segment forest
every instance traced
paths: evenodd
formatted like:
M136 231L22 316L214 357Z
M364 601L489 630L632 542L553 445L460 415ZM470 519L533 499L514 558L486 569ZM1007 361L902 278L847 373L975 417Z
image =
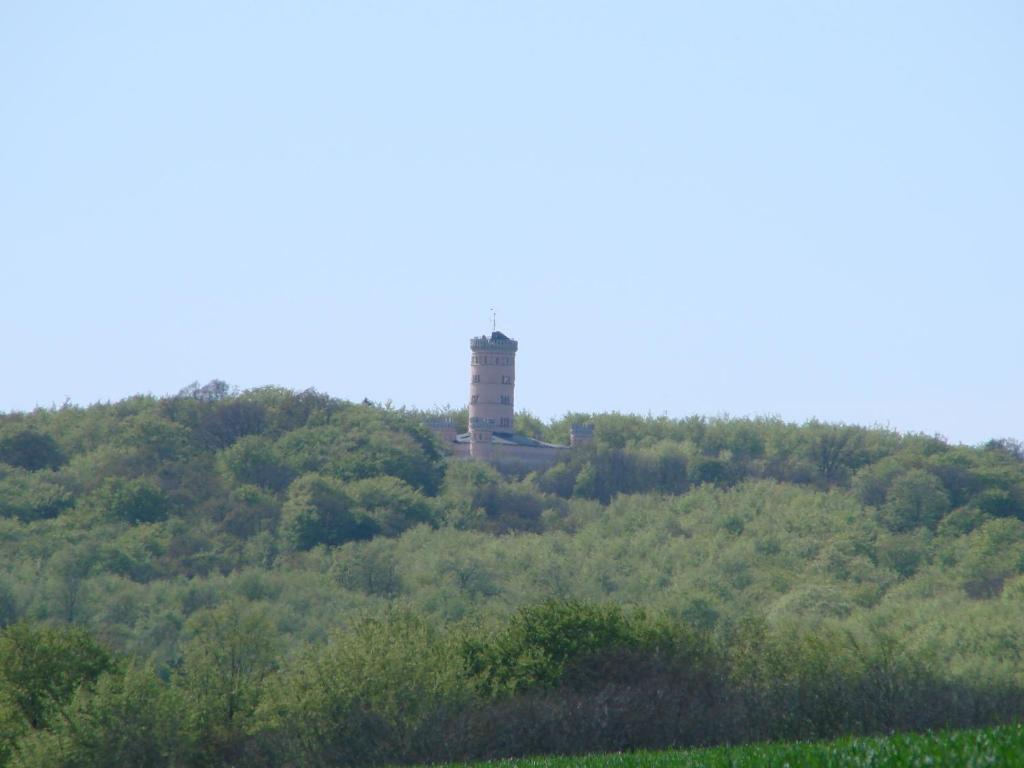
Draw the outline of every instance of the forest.
M813 738L1016 722L1024 715L1024 449L1011 438L965 447L936 436L817 421L794 425L775 418L689 418L571 413L550 423L517 414L517 431L564 444L570 422L593 422L595 441L544 472L506 476L479 462L451 460L424 422L441 414L465 424L466 412L438 414L268 387L239 392L216 380L169 397L138 396L118 402L0 414L0 766L328 766L402 763Z

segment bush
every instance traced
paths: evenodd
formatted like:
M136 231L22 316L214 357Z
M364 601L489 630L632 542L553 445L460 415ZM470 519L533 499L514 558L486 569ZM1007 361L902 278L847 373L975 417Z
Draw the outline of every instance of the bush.
M325 647L309 649L268 682L268 690L259 713L264 733L264 747L278 763L307 766L332 766L435 759L445 754L444 741L455 734L446 734L443 724L466 705L468 696L462 664L451 637L445 637L424 620L408 612L395 609L378 618L362 620L349 631L336 633Z
M189 746L179 727L185 713L180 701L160 680L151 668L131 664L124 672L104 673L92 688L80 688L61 719L56 721L50 730L36 732L19 743L13 766L17 768L123 768L159 768L183 765L188 759Z
M504 629L490 637L467 638L462 645L467 667L478 691L489 695L514 694L538 688L550 688L569 682L578 687L605 680L616 671L605 667L605 661L626 652L641 652L654 655L670 650L675 639L667 627L648 620L643 613L628 614L618 605L594 605L572 600L552 600L516 611Z

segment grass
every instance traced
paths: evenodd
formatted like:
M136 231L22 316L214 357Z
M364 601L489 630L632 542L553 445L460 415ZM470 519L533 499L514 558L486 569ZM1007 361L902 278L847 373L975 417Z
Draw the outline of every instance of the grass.
M1024 724L983 729L893 735L888 737L848 738L826 742L776 743L702 749L620 753L571 757L545 757L494 761L459 765L475 768L602 768L608 767L637 768L893 768L925 767L976 768L991 766L1011 768L1024 765Z

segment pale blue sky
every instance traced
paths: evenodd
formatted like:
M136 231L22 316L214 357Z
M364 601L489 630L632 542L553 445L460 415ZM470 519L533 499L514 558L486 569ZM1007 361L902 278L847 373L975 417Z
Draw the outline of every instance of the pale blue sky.
M752 415L882 424L973 443L998 435L1024 439L1021 289L1024 281L1024 4L1017 2L384 2L59 2L5 0L0 6L0 319L6 332L0 367L0 411L173 392L191 381L220 378L243 388L273 384L423 407L465 402L469 337L489 330L489 307L497 307L500 328L520 340L517 405L545 418L573 410Z

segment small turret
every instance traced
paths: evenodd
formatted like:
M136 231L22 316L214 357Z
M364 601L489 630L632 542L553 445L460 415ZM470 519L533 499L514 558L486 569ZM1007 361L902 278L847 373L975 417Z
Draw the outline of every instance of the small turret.
M570 447L575 448L591 444L594 437L594 425L591 423L577 423L570 425Z
M441 442L446 444L455 442L457 437L457 430L453 420L450 418L441 417L427 420L424 425L435 433Z

